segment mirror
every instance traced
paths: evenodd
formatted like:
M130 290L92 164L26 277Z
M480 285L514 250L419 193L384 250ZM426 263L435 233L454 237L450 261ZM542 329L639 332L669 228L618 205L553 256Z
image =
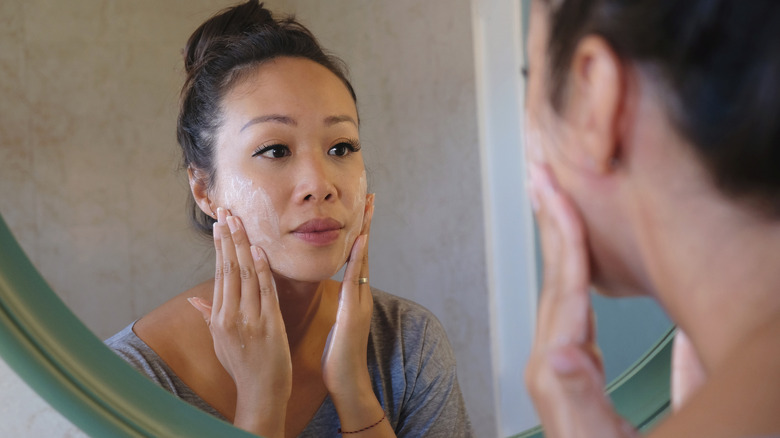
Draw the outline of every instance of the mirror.
M180 75L180 47L199 22L233 1L90 2L32 3L19 1L3 2L4 17L15 17L4 26L0 64L4 67L0 162L2 215L22 246L16 244L4 222L1 226L0 294L3 357L36 391L87 433L103 436L247 436L185 404L137 374L102 346L101 340L179 292L211 275L210 242L202 242L188 229L184 207L187 185L178 167L174 130ZM484 188L487 175L481 175L480 128L475 65L472 5L467 2L388 2L277 0L265 3L274 11L296 11L325 45L347 61L360 101L363 141L373 191L379 195L372 239L372 283L386 291L413 299L431 309L445 325L457 356L460 383L474 426L480 436L500 436L495 402L501 381L492 362L491 340L499 329L491 319L490 258L486 253ZM616 381L616 394L644 370L652 370L647 358ZM661 363L667 343L661 343L655 356Z

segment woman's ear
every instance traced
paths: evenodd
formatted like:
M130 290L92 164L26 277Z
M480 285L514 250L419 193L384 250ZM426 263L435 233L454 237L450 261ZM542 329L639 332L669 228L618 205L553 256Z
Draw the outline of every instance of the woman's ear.
M620 135L619 122L625 96L625 74L624 67L619 58L605 39L599 36L587 36L580 41L572 58L571 71L567 107L567 115L576 132L576 141L582 148L584 164L593 171L599 173L608 173L619 156Z
M208 193L208 180L206 172L190 165L187 170L190 187L195 201L199 208L207 215L216 219L216 208Z

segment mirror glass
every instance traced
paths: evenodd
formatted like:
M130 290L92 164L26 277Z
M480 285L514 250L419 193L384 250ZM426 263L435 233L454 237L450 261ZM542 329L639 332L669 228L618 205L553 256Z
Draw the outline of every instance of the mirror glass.
M0 104L0 212L26 254L59 297L99 340L107 337L171 297L212 275L210 242L198 238L186 223L185 203L188 186L179 166L175 132L178 92L182 79L180 51L187 37L201 21L234 1L174 0L133 2L87 1L54 2L11 0L1 4L0 59L2 100ZM460 382L473 424L479 436L498 436L495 367L491 360L491 297L483 211L485 204L480 162L480 145L471 5L468 1L392 2L277 0L265 2L272 11L295 12L330 49L346 60L360 101L361 133L372 191L378 194L371 250L372 285L423 304L439 317L446 329L458 361ZM660 337L666 324L655 311L646 312L644 304L596 302L609 375L616 378ZM646 343L609 338L622 331L609 329L636 315L646 315L660 327L646 332ZM81 378L102 354L93 345L80 362L59 366ZM44 381L35 389L45 395L52 386ZM6 289L12 302L16 290ZM128 372L117 366L118 375Z

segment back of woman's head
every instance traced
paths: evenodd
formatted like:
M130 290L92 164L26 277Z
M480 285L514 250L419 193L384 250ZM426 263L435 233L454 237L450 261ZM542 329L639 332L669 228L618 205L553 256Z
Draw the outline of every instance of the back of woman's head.
M552 76L549 93L554 107L560 110L565 99L567 75L574 49L581 38L592 33L606 39L621 59L649 72L650 76L669 91L665 106L670 119L679 131L693 146L722 192L734 197L745 198L766 212L780 215L780 1L774 0L540 0L549 7L548 67Z
M279 57L293 57L309 59L327 68L342 81L352 97L356 101L355 93L347 77L346 68L341 60L326 53L309 30L292 18L277 19L256 0L250 0L245 3L226 9L203 23L190 37L184 50L184 60L186 79L181 92L180 109L177 130L177 137L183 153L183 166L193 170L211 189L216 173L214 158L216 132L221 123L221 104L228 91L263 63ZM200 211L190 195L191 219L196 228L209 236L215 219Z

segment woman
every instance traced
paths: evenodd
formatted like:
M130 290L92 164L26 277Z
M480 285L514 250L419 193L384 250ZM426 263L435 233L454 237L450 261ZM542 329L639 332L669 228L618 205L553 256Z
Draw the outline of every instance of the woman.
M548 437L621 437L637 435L615 413L603 391L604 377L595 341L588 293L589 285L612 297L641 294L655 296L679 328L673 361L673 413L649 435L653 437L748 437L780 435L780 347L780 269L776 268L780 243L780 3L770 0L640 0L629 2L610 0L533 0L528 48L530 66L528 87L530 190L541 232L545 266L544 287L534 348L525 377Z
M360 147L355 94L338 60L325 54L309 31L293 19L277 20L255 0L222 12L201 25L190 38L184 52L187 79L183 88L178 133L193 197L193 218L202 231L213 235L216 254L216 277L187 291L132 324L106 342L124 358L179 397L246 430L269 437L360 435L364 436L471 436L471 431L456 378L453 355L442 326L429 312L416 304L370 288L368 270L368 238L373 210L373 195L366 193L366 176ZM347 262L343 283L329 280Z

